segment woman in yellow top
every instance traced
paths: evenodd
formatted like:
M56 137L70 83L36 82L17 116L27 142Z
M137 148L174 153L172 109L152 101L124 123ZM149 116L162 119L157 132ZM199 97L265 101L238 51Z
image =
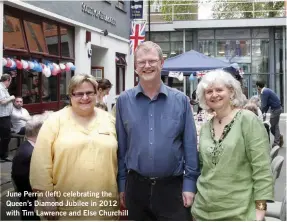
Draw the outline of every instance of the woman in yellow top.
M116 180L117 174L117 141L115 127L115 120L109 113L95 107L97 88L97 83L93 76L85 74L74 75L69 86L69 93L71 101L71 106L66 107L59 111L52 114L50 118L45 122L40 131L37 139L32 157L30 171L30 181L32 189L37 192L38 199L35 204L35 211L38 216L48 219L71 220L117 220L119 215L118 193Z

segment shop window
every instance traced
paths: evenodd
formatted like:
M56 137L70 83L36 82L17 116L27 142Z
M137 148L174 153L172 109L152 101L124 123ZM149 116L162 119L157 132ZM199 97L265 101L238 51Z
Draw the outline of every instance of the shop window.
M19 19L8 15L4 15L3 32L3 39L4 47L6 48L22 50L27 50L24 40L24 36L22 28Z
M252 73L268 73L269 71L269 40L255 39L253 39L252 42Z
M74 58L74 30L72 29L70 29L63 27L60 28L61 42L61 56L63 57Z
M214 39L214 30L199 30L198 33L198 39Z
M57 101L58 99L58 97L57 76L55 76L51 75L51 76L47 78L43 73L42 76L42 100L44 103L49 102Z
M125 91L125 67L123 66L117 66L116 69L116 93L118 96L121 92Z
M251 45L249 40L217 40L216 43L216 56L219 57L225 57L228 59L230 59L234 57L239 57L250 56L251 54Z
M58 42L59 44L58 37L58 26L53 24L45 23L44 21L43 26L44 34L46 42L48 49L50 55L59 55Z
M250 39L251 36L250 29L219 29L215 31L215 38L218 39Z
M182 43L183 39L183 32L170 32L170 40L171 42L176 41L181 41Z
M17 86L19 82L19 77L17 69L11 69L4 66L3 65L2 72L4 74L9 74L12 78L12 80L8 89L9 94L11 95L18 96L18 93ZM6 58L8 57L4 55L3 57ZM10 58L12 58L11 56Z
M40 103L41 94L40 93L40 73L26 70L23 70L22 83L22 91L23 103L25 104Z
M125 59L125 55L118 53L116 53L116 86L116 94L118 95L123 91L125 90L125 72L126 66L127 64Z
M252 38L269 38L269 32L268 28L256 28L252 29Z
M171 42L171 46L170 57L172 57L180 54L183 53L183 43L182 41L180 42Z
M62 72L59 74L60 82L60 88L59 86L60 92L60 100L62 101L66 101L68 98L68 86L73 75L74 71L64 71L66 72ZM69 61L63 61L60 63L65 63Z
M45 40L44 34L43 32L41 23L39 23L27 21L24 20L24 25L26 33L26 36L29 48L31 52L37 52L44 53L48 53Z
M169 40L169 32L160 32L162 33L157 32L155 33L151 33L151 40L149 41L158 42L169 42L170 38Z
M208 56L212 56L213 58L214 54L214 40L202 40L198 41L199 48L199 52L200 52Z
M191 32L185 32L185 41L192 41L193 39L193 33Z

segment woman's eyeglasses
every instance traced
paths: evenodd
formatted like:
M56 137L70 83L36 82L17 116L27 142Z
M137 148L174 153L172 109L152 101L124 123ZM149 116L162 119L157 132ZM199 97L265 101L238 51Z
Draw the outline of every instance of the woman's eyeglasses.
M85 94L87 97L91 97L95 95L96 93L93 91L88 91L86 92L78 92L72 93L73 96L77 98L83 98Z

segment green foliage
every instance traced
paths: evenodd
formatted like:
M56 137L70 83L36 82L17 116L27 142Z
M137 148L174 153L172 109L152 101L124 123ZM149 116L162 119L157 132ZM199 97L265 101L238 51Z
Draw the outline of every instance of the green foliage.
M197 20L198 5L198 1L182 0L162 0L162 13L166 15L163 15L163 19L166 21L179 20ZM172 5L174 4L187 4L185 5ZM196 13L194 14L186 14L188 13ZM172 17L172 14L174 14L174 17ZM178 14L181 13L183 14Z
M284 1L256 2L257 1L251 2L244 1L240 2L238 1L235 3L231 3L235 1L225 0L217 0L215 4L213 6L213 18L218 19L222 19L245 18L265 18L278 17L283 16L283 12L277 11L275 10L283 10L284 8ZM210 2L215 2L212 0L210 0ZM270 11L270 10L274 10L275 11Z

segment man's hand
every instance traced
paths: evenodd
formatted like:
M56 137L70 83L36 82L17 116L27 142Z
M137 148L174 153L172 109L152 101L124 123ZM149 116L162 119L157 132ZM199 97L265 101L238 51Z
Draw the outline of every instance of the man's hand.
M195 194L192 192L183 192L182 194L183 202L185 207L190 207L193 203L194 198Z
M260 210L256 209L256 220L259 221L263 221L264 220L266 211L262 210Z
M120 201L121 207L122 205L125 209L126 208L125 201L125 192L120 192L119 197L120 197Z
M15 96L13 95L11 96L10 97L10 101L15 100Z

